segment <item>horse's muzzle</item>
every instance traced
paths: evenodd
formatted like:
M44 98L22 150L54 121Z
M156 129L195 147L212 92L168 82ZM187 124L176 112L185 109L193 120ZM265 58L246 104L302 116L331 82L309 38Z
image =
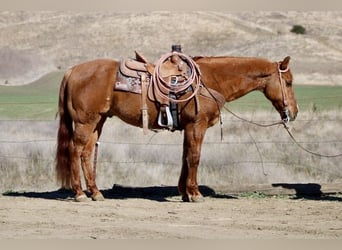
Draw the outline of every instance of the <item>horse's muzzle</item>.
M288 109L284 109L282 113L281 114L281 118L284 123L288 123L291 119L289 112L289 111Z
M295 120L297 116L297 112L292 113L292 111L291 113L288 109L284 109L281 114L281 118L284 123L289 123L287 122L293 121Z

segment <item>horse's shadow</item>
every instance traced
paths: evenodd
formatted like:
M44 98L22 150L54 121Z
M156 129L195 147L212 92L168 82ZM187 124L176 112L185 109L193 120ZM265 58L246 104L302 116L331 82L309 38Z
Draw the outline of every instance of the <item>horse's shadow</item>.
M166 202L172 200L178 200L178 199L169 199L172 197L179 197L180 202L181 201L177 186L162 186L140 187L131 187L114 184L111 189L103 189L101 191L105 199L131 199L136 198L143 199L147 199L160 202ZM291 189L295 190L295 194L292 199L318 200L323 201L337 201L342 202L342 197L327 193L322 192L320 184L310 183L303 184L299 183L294 184L288 183L274 183L271 187L280 187L286 189ZM55 191L41 192L15 192L13 191L1 194L5 196L35 198L68 201L73 201L74 193L70 190L60 189ZM238 196L233 196L226 194L217 193L214 189L208 186L202 185L198 187L204 197L227 199L237 199Z
M273 186L271 187L281 187L285 189L293 189L295 192L295 196L291 199L305 199L310 200L331 201L338 201L342 202L342 197L340 197L333 195L336 193L326 193L322 192L321 187L321 185L316 183L293 183L295 184L289 183L275 183L271 185Z
M105 189L101 190L102 193L105 199L125 199L136 198L147 199L162 202L170 201L170 197L180 196L178 190L177 186L163 186L141 187L129 187L115 184L111 189ZM55 191L41 192L7 192L3 194L5 196L35 198L70 201L73 200L74 194L71 190L61 189ZM207 186L199 186L200 191L204 197L223 198L230 199L235 197L228 195L217 194L213 189Z

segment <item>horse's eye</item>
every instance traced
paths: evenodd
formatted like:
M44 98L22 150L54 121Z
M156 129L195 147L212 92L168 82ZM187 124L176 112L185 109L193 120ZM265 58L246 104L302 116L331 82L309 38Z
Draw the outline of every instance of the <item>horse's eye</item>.
M287 87L291 87L292 85L292 81L286 81L286 85Z

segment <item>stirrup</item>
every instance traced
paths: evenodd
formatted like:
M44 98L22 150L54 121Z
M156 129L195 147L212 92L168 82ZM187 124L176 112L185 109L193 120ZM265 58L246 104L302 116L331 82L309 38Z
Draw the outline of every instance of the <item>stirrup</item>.
M169 107L167 107L169 106L165 107L165 111L167 120L166 119L166 124L163 124L162 121L162 112L164 111L159 111L158 120L158 125L162 127L172 128L173 126L173 121L171 113Z

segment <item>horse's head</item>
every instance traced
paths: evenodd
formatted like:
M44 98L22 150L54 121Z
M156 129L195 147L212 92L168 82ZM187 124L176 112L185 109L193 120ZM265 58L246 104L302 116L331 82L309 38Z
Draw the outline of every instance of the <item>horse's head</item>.
M273 105L280 114L281 117L284 122L294 121L298 112L298 107L297 102L295 97L292 83L293 79L292 73L289 68L289 64L290 58L288 55L284 60L276 63L276 69L269 79L265 87L264 93L267 98L271 101Z

